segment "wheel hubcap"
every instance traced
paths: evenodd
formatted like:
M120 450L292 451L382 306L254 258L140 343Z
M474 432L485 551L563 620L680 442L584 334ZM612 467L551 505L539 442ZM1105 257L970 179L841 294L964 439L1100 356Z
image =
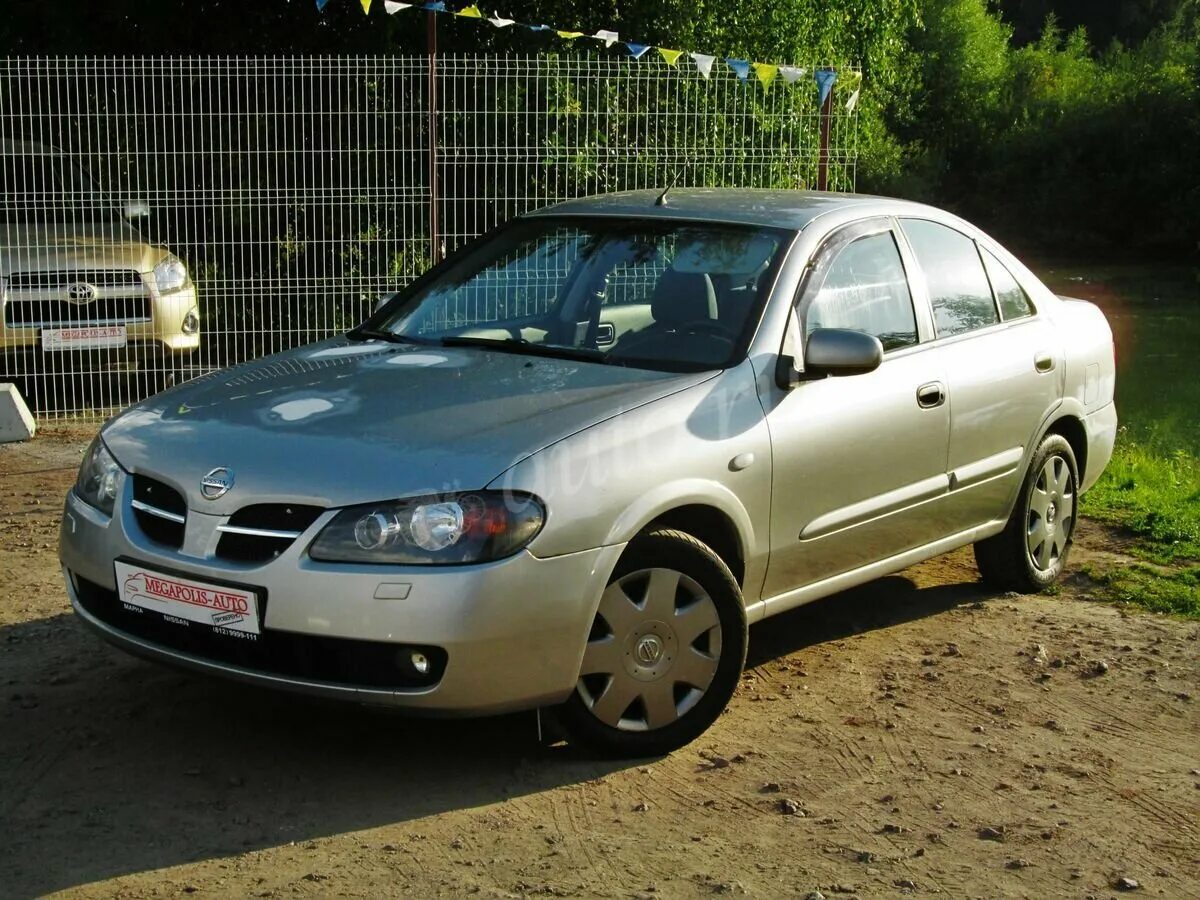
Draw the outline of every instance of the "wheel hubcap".
M604 724L626 731L645 731L671 724L695 705L707 690L715 674L721 653L721 629L715 604L697 582L676 570L657 568L632 572L609 585L602 597L583 660L577 691L589 710Z
M1064 457L1055 455L1049 458L1044 464L1032 486L1028 504L1027 545L1030 562L1039 571L1048 571L1060 560L1069 540L1074 520L1074 484L1070 467Z

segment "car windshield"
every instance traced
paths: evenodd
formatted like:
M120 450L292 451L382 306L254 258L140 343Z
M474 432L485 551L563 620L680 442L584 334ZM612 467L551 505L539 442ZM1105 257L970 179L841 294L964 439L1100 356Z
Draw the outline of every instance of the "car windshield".
M110 221L118 218L117 211L107 197L68 159L56 153L23 153L12 154L0 152L0 222L11 224L39 224L69 222L91 222Z
M569 357L602 363L670 371L697 371L732 366L745 352L782 253L788 232L775 229L687 221L534 217L516 222L466 250L394 299L358 332L359 336L450 345L481 346L505 352Z

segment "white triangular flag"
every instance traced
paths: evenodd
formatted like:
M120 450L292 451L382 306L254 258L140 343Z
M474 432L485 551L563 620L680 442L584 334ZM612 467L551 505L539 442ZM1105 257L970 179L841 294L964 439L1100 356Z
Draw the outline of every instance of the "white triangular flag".
M411 7L413 4L409 3L395 2L395 0L384 0L384 6L387 14L392 15L398 12Z
M709 78L716 58L715 56L697 53L694 52L689 54L696 64L699 70L705 78Z
M856 89L850 96L846 104L846 108L847 112L852 112L855 108L859 99L861 89Z
M492 16L486 20L495 27L500 28L504 28L514 24L516 20L503 18L497 16Z
M779 73L787 83L793 83L803 76L807 70L803 67L789 66L781 65L779 68Z
M601 29L591 36L596 39L604 42L607 47L610 47L619 40L619 35L617 31Z

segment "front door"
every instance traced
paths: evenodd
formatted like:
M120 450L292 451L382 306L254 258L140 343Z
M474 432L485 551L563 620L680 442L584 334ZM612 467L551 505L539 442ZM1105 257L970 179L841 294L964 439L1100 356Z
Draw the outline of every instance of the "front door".
M797 343L817 328L849 328L878 336L885 349L884 361L873 373L803 381L789 392L773 386L763 399L772 440L773 474L770 559L763 596L769 598L920 546L945 535L939 511L948 489L947 462L949 414L943 370L938 355L923 343L932 333L925 306L915 308L899 244L890 219L855 224L834 234L823 246L802 289L792 325Z

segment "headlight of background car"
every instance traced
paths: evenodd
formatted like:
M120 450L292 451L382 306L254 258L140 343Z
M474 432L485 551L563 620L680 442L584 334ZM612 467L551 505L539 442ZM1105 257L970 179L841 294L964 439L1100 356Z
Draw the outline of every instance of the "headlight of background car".
M121 469L102 442L98 438L93 441L86 454L78 475L75 490L79 497L92 506L108 515L112 515L116 497L118 479Z
M309 556L320 561L378 564L451 565L484 562L512 555L532 541L545 521L545 509L537 499L526 495L486 491L408 499L348 508L340 512L322 531L309 549Z
M186 267L182 260L173 255L167 255L153 270L160 294L176 290L184 286L187 281L188 275Z

